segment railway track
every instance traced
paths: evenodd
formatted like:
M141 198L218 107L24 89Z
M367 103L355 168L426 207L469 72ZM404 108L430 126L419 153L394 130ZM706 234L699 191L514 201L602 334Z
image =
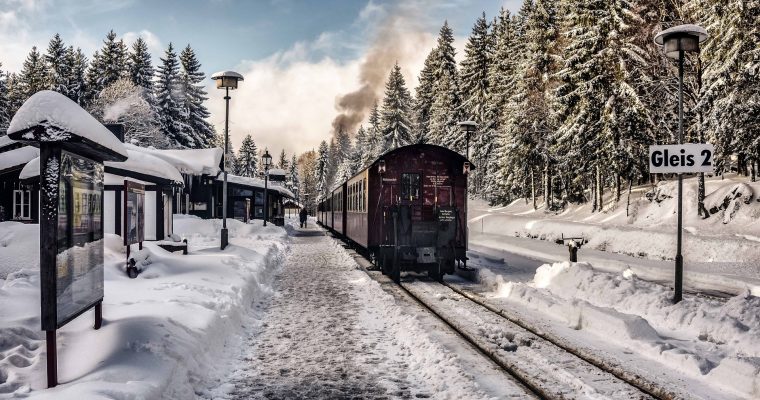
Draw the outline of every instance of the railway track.
M398 286L406 295L448 326L460 337L474 347L482 354L538 397L548 399L602 398L607 399L676 399L676 395L666 391L617 366L576 351L555 338L549 336L521 321L515 322L489 305L451 285L418 278L406 278ZM371 263L359 254L354 254L358 264L375 280L384 285L392 281L376 271L371 271Z

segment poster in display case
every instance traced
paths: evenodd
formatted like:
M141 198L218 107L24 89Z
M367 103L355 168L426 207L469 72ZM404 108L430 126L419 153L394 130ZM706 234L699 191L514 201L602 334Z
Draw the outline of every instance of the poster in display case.
M145 190L144 185L134 182L125 180L124 183L124 233L123 237L125 247L136 243L141 244L144 240L144 230L145 212L144 208L145 200Z
M89 308L102 301L104 273L103 269L104 255L102 214L103 196L103 164L62 150L59 185L57 250L55 274L56 285L55 289L56 309L55 328L59 328Z

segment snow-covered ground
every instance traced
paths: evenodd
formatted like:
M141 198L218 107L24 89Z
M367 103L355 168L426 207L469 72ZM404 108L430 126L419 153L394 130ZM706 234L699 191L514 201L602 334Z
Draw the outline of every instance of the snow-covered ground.
M680 304L672 304L673 255L675 251L675 217L671 183L663 184L656 193L660 201L650 201L644 197L644 187L634 191L631 198L632 217L625 217L626 198L603 213L590 213L590 206L572 206L559 214L536 211L521 201L508 206L491 208L481 202L473 202L470 215L471 263L480 267L479 284L470 284L453 277L451 282L480 296L493 305L537 326L578 348L609 361L660 385L670 385L677 394L698 398L760 398L760 297L760 246L757 241L759 227L760 207L754 194L760 185L715 179L708 182L708 208L719 202L729 211L719 210L706 220L696 218L696 206L691 199L696 188L696 180L687 180L685 198L685 276L687 287L693 291L728 294L729 298L723 299L687 294ZM567 260L568 249L554 242L562 236L583 236L588 242L579 253L580 263L558 262Z
M446 398L454 399L527 398L525 389L498 371L483 371L485 366L478 366L485 377L474 376L463 356L453 353L437 340L441 338L430 333L431 323L408 309L409 305L400 302L362 271L339 243L315 228L304 231L290 227L291 232L308 235L294 237L283 267L276 280L274 297L269 302L258 304L246 339L237 358L228 365L229 370L201 397L218 399L287 398ZM488 385L482 378L499 380ZM481 364L487 364L482 356L475 356Z
M286 230L271 225L267 227L228 220L231 246L223 251L218 250L221 221L175 215L174 232L188 239L191 254L169 253L148 242L137 256L144 271L136 280L129 279L124 272L124 249L118 236L109 235L106 239L105 292L102 329L92 330L93 314L89 311L58 331L60 386L46 391L44 336L39 327L39 299L38 226L2 222L0 256L13 268L0 282L0 398L27 397L45 399L187 399L195 397L196 387L207 379L220 361L217 357L241 329L241 323L253 302L270 294L273 277L287 246Z

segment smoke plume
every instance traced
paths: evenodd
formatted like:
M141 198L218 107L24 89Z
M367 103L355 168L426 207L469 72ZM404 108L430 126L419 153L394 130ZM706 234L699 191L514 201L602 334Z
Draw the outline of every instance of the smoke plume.
M413 20L411 13L396 9L394 13L385 17L378 25L383 27L377 32L374 38L365 58L360 66L359 78L360 88L352 92L336 97L335 107L339 114L333 119L332 126L335 134L342 129L353 134L368 115L373 105L383 93L385 80L396 62L403 68L407 60L419 58L420 45L429 43L429 36L423 31L415 28L416 24ZM407 85L411 81L407 75Z

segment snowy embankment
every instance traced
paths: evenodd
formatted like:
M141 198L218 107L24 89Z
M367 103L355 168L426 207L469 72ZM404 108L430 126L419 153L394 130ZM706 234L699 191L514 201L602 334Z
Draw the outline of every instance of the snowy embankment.
M609 272L621 272L630 268L641 278L654 281L672 280L672 262L661 262L674 259L676 244L676 197L675 182L669 181L655 187L647 186L633 188L628 206L628 193L624 194L618 203L614 203L608 196L604 212L591 213L591 204L569 205L560 213L547 212L541 208L535 210L521 199L505 207L489 207L481 202L471 202L469 226L473 244L514 252L525 256L562 261L568 257L556 258L556 251L530 250L507 244L501 245L491 235L534 238L551 243L560 242L562 237L581 237L587 241L579 255L580 261L590 261L595 268L604 268ZM697 183L695 178L684 180L684 243L685 283L690 289L738 294L748 290L755 295L760 295L760 200L756 194L760 193L760 183L748 183L742 176L728 179L713 178L707 180L705 204L711 215L704 219L697 215L696 193ZM607 257L608 262L599 262L603 257L594 251L616 253L630 257ZM583 256L585 250L592 250L593 258Z
M682 375L698 385L682 384L689 393L699 398L760 398L760 298L747 294L734 297L726 302L688 295L680 304L671 304L672 293L668 288L640 280L629 270L621 274L600 272L583 263L557 263L543 265L538 269L532 282L511 282L508 275L483 271L480 276L483 283L493 291L487 296L505 308L521 310L535 320L543 319L580 333L580 340L593 347L613 345L624 349L617 355L620 360L635 354L648 361L627 361L628 366L636 365L655 382L668 374ZM565 331L564 337L574 336ZM652 367L652 362L663 367ZM595 339L582 333L591 333ZM702 386L702 392L695 386Z
M241 328L240 323L253 301L270 294L272 279L287 246L285 230L274 226L265 227L228 220L231 245L224 251L218 250L221 221L175 215L174 232L188 239L191 254L169 253L148 242L135 257L144 271L136 280L129 279L124 272L125 253L119 236L107 235L105 257L105 292L102 329L92 330L93 313L87 312L58 331L60 386L46 391L44 335L39 328L39 267L36 243L38 225L0 223L1 261L13 258L13 266L23 268L9 273L4 281L0 280L0 372L0 398L21 396L41 399L160 398L186 399L195 397L195 388L212 374L218 362L218 355Z

